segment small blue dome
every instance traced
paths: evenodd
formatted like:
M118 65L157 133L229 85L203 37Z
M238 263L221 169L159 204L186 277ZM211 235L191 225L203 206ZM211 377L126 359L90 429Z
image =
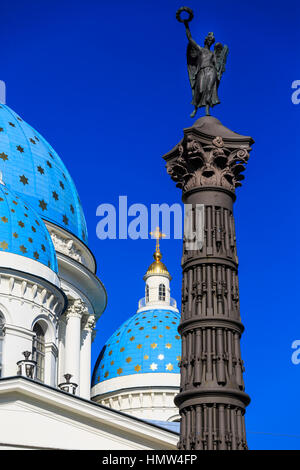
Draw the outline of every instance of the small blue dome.
M99 356L94 369L92 381L92 387L100 382L116 377L145 373L174 373L179 374L180 370L178 364L180 360L181 350L181 343L179 334L177 330L180 319L180 314L175 312L162 309L149 309L136 314L128 320L112 335L103 348Z
M43 137L7 106L2 104L0 108L0 170L3 174L6 185L15 191L39 213L42 218L62 227L71 232L87 244L87 232L85 219L79 198L73 181L59 156Z
M49 233L43 221L32 207L14 192L2 184L0 184L0 252L12 253L26 257L39 262L49 267L55 272L57 272L57 262L55 250Z

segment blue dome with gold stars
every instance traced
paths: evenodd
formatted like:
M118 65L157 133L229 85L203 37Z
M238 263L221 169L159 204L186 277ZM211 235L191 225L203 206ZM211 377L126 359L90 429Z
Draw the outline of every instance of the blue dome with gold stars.
M180 370L178 364L180 360L181 350L181 343L179 334L177 330L180 319L180 314L176 312L165 309L150 309L139 312L123 323L121 327L112 335L103 348L99 356L94 369L92 380L92 386L115 377L120 377L129 375L149 373L162 373L179 374Z
M57 272L57 266L56 253L49 233L43 221L32 207L13 191L9 189L1 182L0 185L0 257L2 252L17 254L44 264L55 272Z
M87 244L87 233L86 224L82 208L73 180L56 152L42 136L6 105L1 104L0 109L0 170L3 174L6 186L12 189L36 210L42 218L62 227L71 232Z

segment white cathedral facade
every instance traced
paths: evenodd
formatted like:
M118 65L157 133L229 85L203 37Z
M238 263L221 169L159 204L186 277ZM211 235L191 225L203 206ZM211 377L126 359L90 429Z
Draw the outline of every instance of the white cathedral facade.
M178 332L179 314L176 303L170 296L170 274L161 260L158 235L154 258L145 275L145 297L140 300L136 314L126 320L108 340L100 353L91 378L91 350L96 324L105 310L107 299L105 288L96 274L96 262L87 244L87 229L81 204L73 181L59 156L44 138L5 104L0 106L0 364L0 449L96 449L115 450L176 449L179 429L179 413L174 404L174 396L178 393L180 377L178 364L181 352L181 344Z

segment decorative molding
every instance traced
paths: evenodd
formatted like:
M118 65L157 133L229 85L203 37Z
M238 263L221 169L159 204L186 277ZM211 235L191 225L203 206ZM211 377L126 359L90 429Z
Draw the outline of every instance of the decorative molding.
M20 302L20 306L27 304L32 304L32 307L36 307L44 309L51 318L60 315L64 306L64 299L61 292L51 285L45 282L45 285L22 278L19 274L13 275L10 273L3 273L2 271L1 276L0 297L9 299L9 302L16 300Z
M104 395L98 395L93 400L100 404L116 410L121 411L139 418L153 420L168 421L176 415L178 415L178 410L174 403L174 399L178 391L177 387L172 390L162 387L158 389L147 389L125 390L118 392L114 392Z
M81 250L77 247L73 239L65 237L64 237L53 230L51 230L50 233L51 238L55 248L55 250L66 255L84 265L88 264L87 263L83 255Z

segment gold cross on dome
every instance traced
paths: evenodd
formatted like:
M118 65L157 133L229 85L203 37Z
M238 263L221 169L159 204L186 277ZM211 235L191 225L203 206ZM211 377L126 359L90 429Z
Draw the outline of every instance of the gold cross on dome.
M156 251L159 251L159 241L162 237L163 238L167 236L165 234L161 232L159 227L156 227L155 231L150 233L151 237L156 239Z

